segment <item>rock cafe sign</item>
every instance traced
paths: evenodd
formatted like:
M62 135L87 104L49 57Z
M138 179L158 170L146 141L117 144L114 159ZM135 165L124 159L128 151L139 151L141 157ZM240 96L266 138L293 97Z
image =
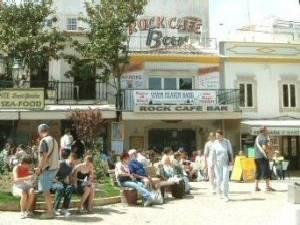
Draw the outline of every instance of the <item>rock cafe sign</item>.
M136 23L129 27L129 34L131 35L139 31L143 32L144 31L148 31L147 39L146 41L146 45L151 48L158 48L162 46L167 47L181 47L190 40L190 37L185 34L190 33L194 35L201 35L202 20L197 17L182 17L184 18L171 17L171 18L159 16L159 17L144 18L140 18ZM173 33L177 33L172 31L176 31L178 33L182 33L186 35L168 36ZM170 31L164 37L164 34L166 30Z

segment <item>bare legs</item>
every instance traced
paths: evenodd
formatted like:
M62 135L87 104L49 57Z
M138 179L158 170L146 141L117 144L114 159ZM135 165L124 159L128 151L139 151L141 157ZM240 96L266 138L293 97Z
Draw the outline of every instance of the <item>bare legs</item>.
M93 206L93 202L95 195L95 187L93 185L90 187L86 187L84 188L84 192L81 199L79 209L78 209L79 211L83 209L86 204L87 211L90 212L92 211Z

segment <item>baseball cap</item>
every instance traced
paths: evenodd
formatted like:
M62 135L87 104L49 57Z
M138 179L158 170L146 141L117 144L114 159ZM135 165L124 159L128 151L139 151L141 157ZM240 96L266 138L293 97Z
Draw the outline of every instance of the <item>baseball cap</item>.
M138 153L137 152L137 150L136 149L132 149L128 151L129 156L130 155Z
M38 133L40 133L44 132L49 131L50 128L49 125L45 124L40 124L38 127Z

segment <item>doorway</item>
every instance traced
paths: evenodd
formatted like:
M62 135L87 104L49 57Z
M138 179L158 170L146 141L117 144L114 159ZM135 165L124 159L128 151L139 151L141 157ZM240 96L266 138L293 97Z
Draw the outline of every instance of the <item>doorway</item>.
M150 130L149 131L149 145L150 149L156 149L161 152L162 152L165 147L171 147L176 152L179 148L183 148L189 155L193 154L191 153L196 150L196 132L192 129L152 129Z
M299 163L300 165L299 156L300 156L299 151L300 145L299 136L283 136L282 139L282 151L284 158L290 161L289 168L289 169L294 170L300 169L299 168Z

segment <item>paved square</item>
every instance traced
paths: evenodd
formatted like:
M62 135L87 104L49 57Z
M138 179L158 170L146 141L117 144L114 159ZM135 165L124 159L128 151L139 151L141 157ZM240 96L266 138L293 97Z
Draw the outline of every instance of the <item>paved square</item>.
M230 183L230 198L233 200L227 203L215 196L211 195L208 191L208 183L192 183L193 188L192 195L188 196L182 200L176 200L170 199L166 204L150 208L136 207L126 207L121 204L103 207L97 210L95 214L91 215L74 215L69 218L56 218L55 220L21 219L18 213L14 213L0 212L0 225L13 225L17 224L26 225L51 225L92 224L119 225L181 225L185 224L198 225L278 225L283 224L292 225L288 222L292 214L289 210L291 206L287 202L287 186L288 182L293 182L293 180L289 180L285 182L273 182L273 186L279 191L273 193L262 191L258 193L253 192L253 184L235 183Z

